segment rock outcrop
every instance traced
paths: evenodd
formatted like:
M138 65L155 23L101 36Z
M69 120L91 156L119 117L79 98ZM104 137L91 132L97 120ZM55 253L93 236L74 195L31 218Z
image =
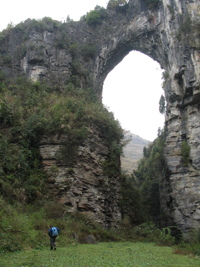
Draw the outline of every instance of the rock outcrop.
M93 87L100 100L101 99L103 83L107 75L130 51L135 50L142 52L158 62L165 71L164 91L167 103L166 118L166 125L167 137L165 154L170 176L162 179L161 203L170 223L176 224L185 232L191 229L198 229L200 221L200 155L199 151L200 139L199 103L200 97L200 22L199 18L200 4L198 0L162 0L158 1L142 0L130 0L128 5L111 8L104 11L101 21L91 24L83 20L79 22L68 22L58 27L53 25L40 30L39 26L28 31L29 20L25 21L24 26L20 25L9 32L1 42L1 48L0 69L9 76L14 76L24 74L34 81L41 80L54 84L55 88L59 88L71 82L82 88ZM97 212L95 216L105 212L105 208L100 207L98 203L107 201L107 207L114 209L115 204L110 203L98 191L98 184L104 180L100 169L96 167L96 162L99 157L103 157L102 150L106 151L106 147L95 148L96 152L90 164L81 161L78 168L73 169L73 175L64 167L60 166L58 174L54 175L55 184L61 187L62 194L60 200L71 205L72 209L76 208L85 209L91 205L91 201L96 203L92 208ZM49 169L49 159L53 160L58 143L53 147L48 139L41 144L41 152L45 164L45 168ZM80 146L80 155L84 152L86 157L93 154L89 150L90 145L89 139L83 150ZM118 209L114 215L113 220L120 217ZM185 146L188 155L183 152ZM88 171L86 176L83 168ZM53 157L48 156L49 152Z
M80 211L88 216L88 218L101 224L108 228L116 226L121 219L121 215L119 207L120 195L120 185L119 176L114 175L113 177L109 177L104 173L102 165L107 159L109 151L107 145L99 135L99 131L95 128L91 128L88 133L88 137L78 149L78 154L76 157L76 163L67 163L62 160L58 160L61 146L62 147L66 139L65 135L60 136L56 135L44 138L41 142L40 151L43 161L44 168L48 175L49 186L53 195L55 195L58 201L66 206L68 212L72 212Z

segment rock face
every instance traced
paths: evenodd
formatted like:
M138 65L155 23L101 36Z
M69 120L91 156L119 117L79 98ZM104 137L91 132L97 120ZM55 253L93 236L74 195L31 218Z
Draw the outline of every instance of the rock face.
M165 79L164 88L167 105L166 116L166 125L167 135L165 156L170 175L161 181L161 203L170 223L174 223L186 232L190 229L198 229L200 221L200 123L199 105L200 95L200 31L200 22L199 18L200 8L199 0L163 0L157 1L137 0L130 0L128 5L105 10L101 23L89 24L85 20L78 22L68 22L59 27L51 27L43 29L34 28L30 31L23 30L23 38L19 26L12 30L2 42L1 48L0 69L9 76L14 76L24 74L34 80L43 80L53 84L58 88L71 82L82 88L93 87L100 100L101 99L103 83L107 75L130 51L135 50L142 52L158 62L165 71L164 75ZM100 180L106 182L99 168L95 165L98 157L103 157L102 150L106 151L106 147L98 147L90 164L79 161L79 168L73 169L73 175L66 167L58 166L58 174L53 176L56 185L61 187L60 200L68 204L73 209L79 208L91 212L98 218L99 214L105 212L106 206L114 210L115 204L111 205L111 199L106 201L105 194L101 198L101 192L97 193ZM50 170L49 160L54 160L54 155L59 143L55 143L53 147L48 139L41 144L41 151L46 169ZM92 158L92 154L89 150L91 140L79 151ZM120 216L118 211L111 211L113 221ZM188 155L184 154L184 146L188 149ZM92 205L93 211L89 208L92 202L99 203ZM100 202L105 203L104 208L100 207ZM29 21L25 21L25 25L29 26ZM83 169L88 171L86 176Z
M101 164L106 161L108 154L108 149L106 143L103 143L102 137L99 137L98 129L90 128L88 139L79 146L75 164L58 161L60 148L63 146L63 142L67 139L64 135L61 136L55 135L45 138L41 141L40 152L43 160L43 164L48 176L48 181L53 195L57 196L58 201L66 206L68 212L73 212L80 211L88 216L87 217L109 228L111 227L115 227L117 223L121 220L121 214L119 209L120 193L120 185L119 176L109 177L105 175Z

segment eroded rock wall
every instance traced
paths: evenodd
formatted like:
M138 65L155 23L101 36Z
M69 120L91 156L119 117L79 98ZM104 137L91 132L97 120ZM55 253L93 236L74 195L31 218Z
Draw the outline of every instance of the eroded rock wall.
M168 61L165 70L165 93L167 101L166 124L167 133L166 148L165 152L167 164L170 172L170 176L168 186L164 188L162 195L163 199L168 199L163 204L169 219L173 221L185 232L192 228L197 230L200 225L200 185L199 180L200 176L199 161L199 135L200 131L199 124L200 77L199 65L200 63L199 58L200 54L199 45L199 25L200 6L199 1L163 1L166 15L164 17L165 33L167 41L165 45ZM185 154L184 148L188 147L188 155ZM173 7L173 13L169 6L169 5Z
M75 162L67 162L64 160L59 160L59 154L67 137L64 135L54 135L42 138L40 148L40 152L43 160L43 164L48 176L48 181L52 194L56 197L57 201L65 205L67 212L75 212L80 211L85 214L91 219L99 223L105 227L115 227L121 219L121 213L119 208L120 196L120 183L119 176L108 177L104 172L103 165L108 157L109 151L106 143L102 138L98 129L92 126L88 131L88 137L79 147ZM70 157L66 152L66 158Z

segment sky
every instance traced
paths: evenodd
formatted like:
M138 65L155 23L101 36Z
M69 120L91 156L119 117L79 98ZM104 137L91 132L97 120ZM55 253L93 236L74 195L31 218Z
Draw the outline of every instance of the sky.
M161 71L159 64L145 55L135 51L133 51L126 56L108 75L104 83L103 92L103 103L109 110L113 112L115 117L120 123L123 128L147 140L152 141L157 137L158 127L163 128L164 122L164 116L159 113L159 101L160 97L163 92L162 88ZM106 8L108 0L55 0L57 1L37 0L32 1L24 0L9 0L1 2L0 31L4 29L11 23L15 25L29 18L40 19L47 17L60 21L65 21L68 16L75 21L79 20L81 16L94 9L96 5L98 5Z
M163 128L164 124L164 115L160 114L159 109L159 101L162 94L164 95L162 87L162 71L159 64L148 56L136 51L132 51L109 73L104 82L103 91L103 104L108 107L108 109L114 113L115 117L121 124L124 129L129 130L133 133L149 141L153 141L157 136L158 128Z

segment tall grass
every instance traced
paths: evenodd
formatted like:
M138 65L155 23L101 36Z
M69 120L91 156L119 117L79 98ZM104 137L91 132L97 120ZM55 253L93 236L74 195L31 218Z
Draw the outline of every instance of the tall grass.
M127 223L120 225L118 229L113 229L107 230L90 220L82 214L77 213L73 215L66 215L63 206L57 203L51 202L36 203L33 205L26 205L22 204L10 205L1 198L0 199L0 252L13 252L30 249L41 249L49 246L49 238L47 232L50 225L55 225L61 229L61 233L59 237L59 247L65 247L82 243L87 243L87 237L92 236L96 242L93 243L104 242L123 242L127 241L136 242L142 242L146 243L153 242L158 245L175 247L175 254L181 254L186 255L190 254L200 256L198 233L194 233L194 239L190 242L182 242L178 245L175 246L175 240L171 233L171 228L158 229L151 223L145 223L134 227Z
M0 235L1 242L0 243L0 251L8 251L12 252L30 248L37 248L49 245L49 240L47 232L50 225L55 225L61 229L60 241L60 245L65 246L74 243L85 243L85 237L89 235L93 235L97 241L109 241L120 240L116 237L117 235L112 230L108 231L90 221L85 217L79 213L72 215L65 215L63 206L57 203L51 202L46 202L41 206L38 202L38 205L26 205L22 204L10 205L1 198L0 201L0 226L1 230Z

